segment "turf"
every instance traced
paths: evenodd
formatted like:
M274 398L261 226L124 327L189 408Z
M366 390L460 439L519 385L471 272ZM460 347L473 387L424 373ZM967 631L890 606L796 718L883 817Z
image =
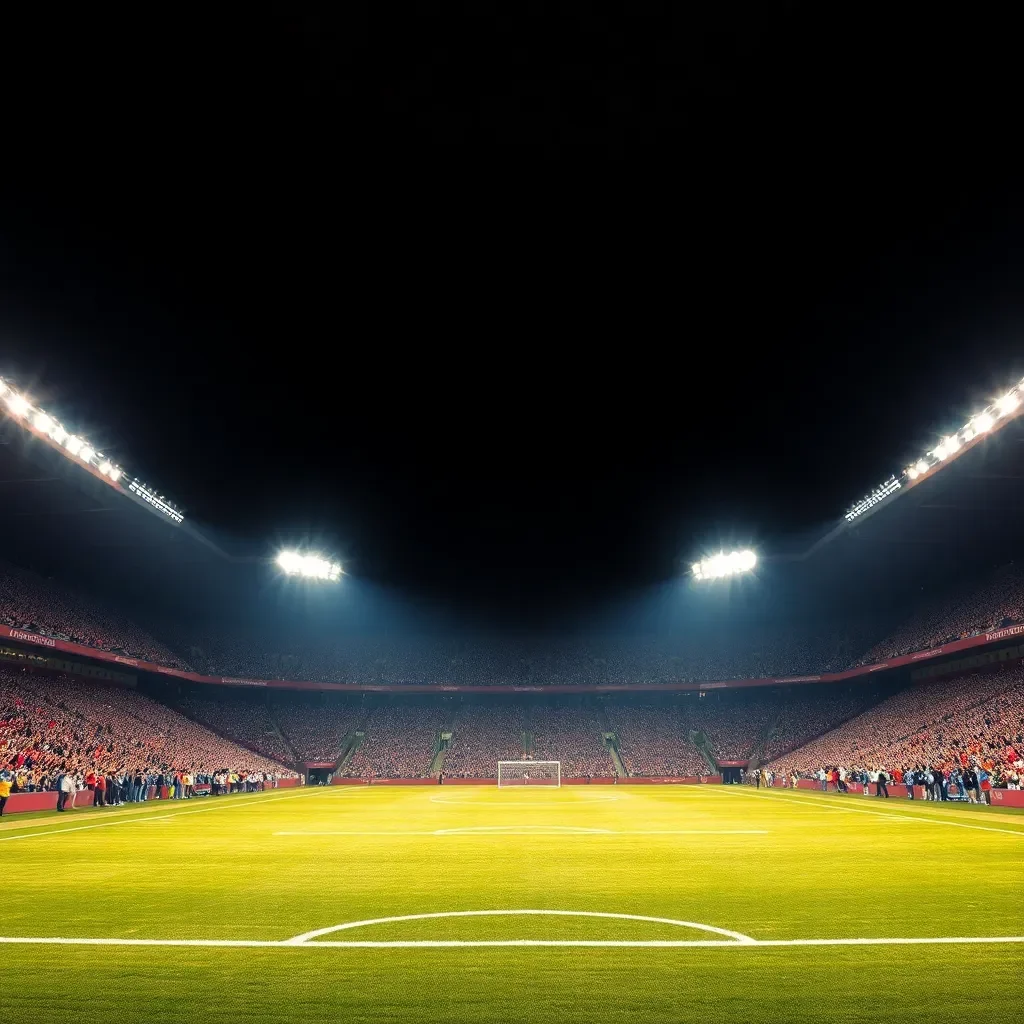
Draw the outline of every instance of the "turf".
M0 821L0 856L5 882L0 912L0 937L279 941L349 922L410 915L489 910L554 910L667 918L734 932L759 940L1016 936L1024 934L1024 818L996 811L807 793L759 793L727 787L622 787L512 790L472 787L334 788ZM833 1021L1009 1019L1019 1007L1023 944L757 946L691 927L610 917L504 915L430 918L368 925L311 938L305 946L173 946L0 944L3 972L0 1019L150 1021L620 1021ZM324 942L723 942L729 946L323 946Z

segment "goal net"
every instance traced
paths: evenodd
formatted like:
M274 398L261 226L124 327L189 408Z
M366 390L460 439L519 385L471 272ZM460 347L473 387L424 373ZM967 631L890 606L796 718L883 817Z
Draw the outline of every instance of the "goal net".
M519 786L560 786L560 762L554 761L498 761L498 787Z

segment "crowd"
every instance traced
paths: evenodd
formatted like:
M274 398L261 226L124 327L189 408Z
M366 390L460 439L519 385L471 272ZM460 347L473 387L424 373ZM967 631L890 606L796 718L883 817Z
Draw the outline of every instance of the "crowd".
M875 619L836 625L756 620L700 625L668 635L640 637L591 636L559 641L548 637L482 636L443 640L426 637L347 637L330 630L198 631L174 621L146 630L110 603L14 566L0 565L0 621L9 626L146 661L210 675L368 684L579 685L622 683L664 684L825 673L902 655L1024 621L1024 567L1010 563L974 585L961 586L925 601L910 619L880 640L885 631Z
M518 703L513 705L488 706L466 705L459 712L454 723L451 743L443 763L443 777L462 778L496 778L497 761L505 760L512 761L524 759L524 735L526 731L526 719L524 706Z
M925 601L909 619L887 637L874 645L854 663L869 664L931 648L1024 621L1024 566L1009 563L971 586L961 586Z
M528 756L535 760L561 761L561 776L565 778L614 776L615 772L610 753L603 743L603 727L595 711L586 705L556 706L546 704L532 708L529 718L529 730L532 741L532 748Z
M241 698L222 698L215 700L189 696L181 700L178 705L188 716L249 748L277 761L294 761L298 758L288 747L272 719L265 703Z
M269 711L274 721L294 753L295 759L304 762L324 762L336 760L342 752L346 740L355 729L360 719L360 705L358 700L319 706L282 700L270 706Z
M364 728L364 739L340 773L341 777L351 778L412 779L427 777L437 746L444 713L438 705L402 705L390 704L373 709L368 716Z
M818 779L821 771L882 772L890 779L941 772L946 780L971 770L992 786L1018 786L1024 767L1024 668L1016 663L1000 670L916 685L900 692L799 749L775 759L768 766L779 774Z
M173 623L162 631L198 672L218 676L371 684L413 684L522 686L621 683L664 684L825 672L845 668L875 637L868 629L810 629L799 624L747 626L715 630L702 628L670 637L598 637L574 639L482 637L445 640L411 636L383 639L273 631L274 645L291 636L289 648L269 649L267 636L224 633L192 634Z
M692 721L679 707L617 705L608 705L608 714L611 725L618 737L620 758L627 773L633 777L698 776L710 774L711 768L698 749L688 738L690 730L694 728Z
M87 787L90 772L103 795L97 802L129 802L134 784L144 798L150 786L170 785L174 793L176 778L212 784L214 774L228 772L247 780L264 782L295 775L277 762L245 750L177 712L125 687L59 674L42 674L0 666L0 768L11 776L13 792L60 791L63 786ZM104 797L109 778L115 780L110 800Z
M11 627L133 658L182 669L188 668L185 662L117 609L96 597L79 593L28 571L0 563L0 622Z

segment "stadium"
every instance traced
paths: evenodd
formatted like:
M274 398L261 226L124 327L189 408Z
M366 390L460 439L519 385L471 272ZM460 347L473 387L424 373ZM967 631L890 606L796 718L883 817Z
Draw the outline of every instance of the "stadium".
M1013 27L972 9L850 9L796 4L608 10L587 4L465 8L424 4L374 16L355 5L234 10L23 9L5 19L5 183L0 210L0 1024L378 1024L730 1024L1015 1021L1024 1002L1024 358L1024 205L1012 142L1020 89Z
M493 1019L513 1015L590 1020L596 1002L611 1019L690 1019L759 1009L759 1019L869 1019L896 1000L902 1019L957 1020L968 1008L1000 1020L1017 1000L1024 900L1018 878L1024 830L1024 571L1006 555L1020 496L1021 386L1010 382L990 404L801 545L766 562L747 549L694 562L671 601L714 602L710 588L756 585L803 610L778 618L758 602L682 629L532 635L324 627L324 607L286 613L275 590L273 615L244 597L258 575L326 601L357 586L333 553L289 548L268 559L227 553L170 500L96 449L12 379L2 380L5 535L18 537L0 571L0 838L8 883L0 919L10 1017L100 1014L111 1019L287 1019L331 1013L362 1019ZM190 591L216 595L188 618L118 592L170 584L176 573ZM900 556L901 573L929 590L872 585L892 538L928 538ZM822 573L857 576L842 607L812 616ZM954 546L970 573L933 574L935 546ZM226 619L212 609L227 595L251 617ZM988 529L964 531L965 515Z

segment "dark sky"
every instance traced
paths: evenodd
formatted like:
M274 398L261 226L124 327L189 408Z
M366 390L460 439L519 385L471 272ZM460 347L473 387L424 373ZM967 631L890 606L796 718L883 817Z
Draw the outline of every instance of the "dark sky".
M441 16L419 4L389 25L358 13L297 21L107 22L25 27L10 76L24 98L8 151L25 153L23 180L6 187L0 241L1 363L201 522L264 548L277 538L311 533L364 578L462 597L602 592L666 579L704 549L735 542L768 551L794 534L837 518L847 505L1022 372L1021 213L1009 153L1019 90L1005 27L965 21L878 21L786 3L691 14L604 17L579 6L539 6L507 18L485 9Z

